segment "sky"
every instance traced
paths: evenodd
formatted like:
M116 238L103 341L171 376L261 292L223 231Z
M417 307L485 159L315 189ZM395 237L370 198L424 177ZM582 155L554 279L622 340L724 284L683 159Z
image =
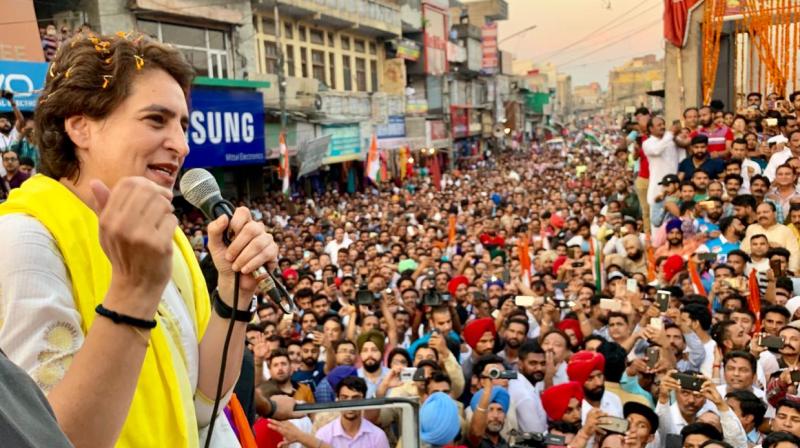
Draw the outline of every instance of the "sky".
M531 59L535 62L551 62L557 65L558 71L572 75L572 86L583 85L597 80L605 88L607 84L609 70L624 63L631 58L655 53L660 59L664 53L662 17L664 0L507 0L509 8L509 20L499 22L498 36L501 50L513 52L515 59ZM503 42L503 39L533 25L537 27Z

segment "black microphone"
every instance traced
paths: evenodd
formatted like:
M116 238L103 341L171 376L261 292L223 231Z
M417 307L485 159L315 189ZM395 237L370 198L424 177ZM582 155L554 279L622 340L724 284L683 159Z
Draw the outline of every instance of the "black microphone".
M208 219L213 220L224 215L231 219L235 209L234 205L222 197L217 183L213 176L206 170L199 168L195 168L187 171L181 178L179 186L182 194L189 203L202 211ZM287 314L291 314L294 308L294 304L288 292L281 282L276 279L277 273L273 274L266 268L262 266L251 274L259 281L258 290L267 295ZM226 245L230 245L231 239L228 230L223 235L223 239Z

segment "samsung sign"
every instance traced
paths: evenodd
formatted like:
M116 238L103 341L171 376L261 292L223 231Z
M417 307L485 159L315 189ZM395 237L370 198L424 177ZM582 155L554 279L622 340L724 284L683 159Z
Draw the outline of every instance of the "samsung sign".
M262 94L256 91L240 89L215 89L194 87L191 92L191 110L187 136L191 151L184 164L185 168L198 167L210 167L255 164L263 164L265 160L264 118Z
M0 60L0 89L10 91L14 93L14 98L20 110L28 112L34 111L41 91L43 89L48 67L48 63L14 61ZM0 112L8 112L12 110L9 102L4 99L0 99Z

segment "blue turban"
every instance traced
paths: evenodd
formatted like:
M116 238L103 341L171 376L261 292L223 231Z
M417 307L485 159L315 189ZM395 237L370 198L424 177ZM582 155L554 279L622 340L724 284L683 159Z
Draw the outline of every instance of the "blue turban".
M499 386L493 386L489 404L496 403L500 405L507 414L510 404L510 396L506 390ZM475 411L484 392L484 389L480 389L473 397L470 403L470 407Z
M682 220L678 218L674 218L669 221L668 222L666 226L666 232L668 233L673 230L678 229L676 230L681 230L682 226Z
M435 392L426 399L419 412L420 430L420 437L424 443L436 446L441 445L445 445L453 441L457 436L460 430L460 423L458 407L452 399L446 394L442 392Z
M497 193L492 193L491 198L491 199L496 205L500 205L500 204L502 201L502 197Z
M337 366L329 372L326 378L331 386L334 390L341 380L347 377L352 376L357 376L357 369L351 366Z

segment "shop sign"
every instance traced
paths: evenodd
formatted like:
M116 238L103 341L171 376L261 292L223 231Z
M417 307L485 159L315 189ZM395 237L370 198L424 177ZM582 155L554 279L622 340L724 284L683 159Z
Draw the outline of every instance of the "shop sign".
M189 127L187 131L188 142L191 150L184 163L184 167L211 167L256 164L264 164L266 156L264 133L264 117L262 92L240 89L213 89L194 87L191 91L191 110L189 118Z

